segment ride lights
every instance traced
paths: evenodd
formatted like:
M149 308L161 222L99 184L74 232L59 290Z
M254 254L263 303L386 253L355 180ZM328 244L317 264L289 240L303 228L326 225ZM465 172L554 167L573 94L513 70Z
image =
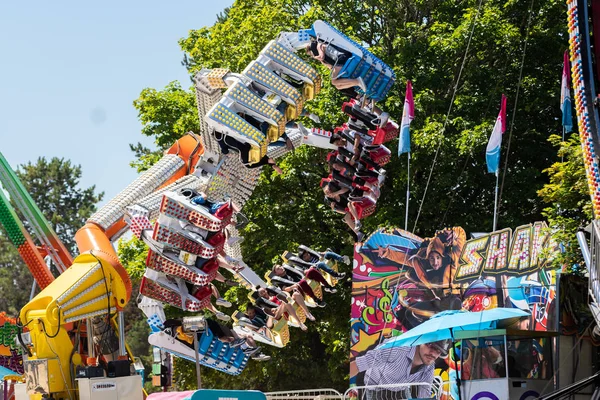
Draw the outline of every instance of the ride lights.
M267 144L264 134L243 119L229 108L221 104L217 104L209 114L209 118L229 128L260 145Z
M230 71L230 70L222 68L218 68L210 70L206 77L209 84L213 89L222 88L226 88L227 84L225 83L224 78Z
M297 55L275 41L272 41L263 52L267 57L300 75L306 76L309 79L314 82L317 78L318 75L315 69L305 62Z
M256 62L251 63L244 73L247 77L268 88L275 93L289 99L295 103L296 103L302 98L299 92L285 81L263 65L255 61Z
M253 92L245 86L239 82L238 82L230 88L226 93L226 95L241 105L276 122L283 118L283 114L269 103L259 97Z
M85 308L91 305L104 300L108 299L110 297L106 294L102 294L102 295L96 297L92 299L74 307L68 310L64 311L63 316L67 317L73 314L77 311ZM106 310L100 310L104 313L105 313Z

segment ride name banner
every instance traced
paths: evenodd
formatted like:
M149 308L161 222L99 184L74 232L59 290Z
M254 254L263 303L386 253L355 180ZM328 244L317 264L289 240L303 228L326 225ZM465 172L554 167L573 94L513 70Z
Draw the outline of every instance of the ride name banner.
M545 222L537 222L514 229L505 229L467 239L465 231L459 227L440 230L433 237L424 239L400 229L378 229L364 243L355 245L351 314L351 383L357 386L417 382L425 377L418 374L386 373L403 362L414 358L419 349L407 348L393 352L376 349L383 342L417 326L439 312L450 310L481 311L497 307L518 308L532 313L527 321L521 320L514 329L545 331L557 331L554 317L555 275L552 261L558 250L558 245L552 238ZM446 382L452 379L460 368L460 355L457 362L443 351L435 361L435 376L432 382L442 399L457 398ZM391 363L376 373L372 364ZM541 372L528 371L533 378Z

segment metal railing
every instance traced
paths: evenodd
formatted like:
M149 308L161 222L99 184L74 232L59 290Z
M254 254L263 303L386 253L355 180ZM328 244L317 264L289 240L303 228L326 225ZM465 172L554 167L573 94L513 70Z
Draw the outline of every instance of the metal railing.
M578 237L587 266L589 274L589 286L588 288L591 299L590 304L590 308L597 322L599 322L600 312L599 306L600 294L600 220L594 220L591 225L591 245L589 250L586 255L587 247L585 243L585 239L582 232L578 233Z
M358 386L349 388L344 394L344 400L405 400L419 397L417 392L420 387L427 387L429 395L425 397L439 398L439 392L433 383L419 382L413 382L411 383L404 383L381 385Z
M334 389L327 388L323 389L314 389L291 391L285 391L271 392L265 393L267 400L343 400L342 394Z

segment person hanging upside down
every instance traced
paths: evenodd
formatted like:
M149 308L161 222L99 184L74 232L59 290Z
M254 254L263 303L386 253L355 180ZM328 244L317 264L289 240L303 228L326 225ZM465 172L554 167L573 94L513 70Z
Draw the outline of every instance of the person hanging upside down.
M251 356L254 360L261 361L267 361L271 357L261 353L261 348L259 348L251 335L241 335L232 330L228 327L209 318L205 318L206 325L218 340L229 345L234 348L239 347L247 355ZM187 344L188 346L193 347L193 332L184 332L181 319L168 319L163 324L166 329L170 329L172 333L181 341ZM198 331L197 335L202 335L205 331Z
M289 262L294 264L295 266L304 270L314 267L330 275L336 279L340 279L347 275L343 272L338 272L329 267L325 261L321 261L318 259L314 260L309 253L304 252L306 260L303 258L296 257L292 257ZM341 256L339 256L341 260ZM305 255L308 254L308 256Z
M359 86L365 93L367 90L365 83L361 77L352 79L344 78L337 78L345 63L351 56L344 51L330 51L331 55L327 51L328 44L315 41L313 41L307 50L309 55L322 63L326 67L331 70L331 82L334 87L351 97L355 97L357 92L347 89L352 89Z
M231 307L231 303L221 298L219 293L216 287L211 284L200 286L195 286L191 289L190 294L194 297L199 300L201 309L207 309L213 313L219 319L225 321L229 321L230 317L226 314L220 311L212 304L211 299L213 295L216 299L216 304L222 306L227 307Z
M235 212L240 212L240 210L231 200L224 202L212 202L208 200L208 196L204 192L200 192L191 199L192 204L201 205L209 209L210 214L216 215L220 209L227 206Z
M241 142L230 136L225 135L219 132L215 132L215 137L220 147L222 154L229 154L229 149L235 149L239 154L241 163L248 168L257 168L266 165L270 165L278 174L282 174L283 172L276 164L274 160L265 155L258 163L250 163L249 159L252 146L248 143Z
M335 182L330 182L322 188L326 196L326 199L333 211L344 215L343 220L355 233L359 231L362 225L359 220L357 211L351 201L349 201L348 196L350 190L347 188L343 188Z
M257 292L260 297L264 299L267 299L272 302L279 305L283 303L288 303L288 299L287 295L283 292L277 292L279 289L275 287L271 288L258 288ZM311 321L315 321L315 319L308 308L301 293L297 290L290 293L290 297L302 308L305 313L306 317Z
M337 290L330 285L316 268L312 267L307 270L303 273L290 267L284 267L278 264L273 266L273 271L276 277L272 278L273 284L287 292L291 293L296 290L303 296L307 296L313 299L317 306L321 307L325 307L325 302L318 298L306 280L307 279L313 280L321 284L324 291L331 293L335 293Z
M328 249L324 252L315 252L319 254L319 259L322 260L330 260L344 263L349 266L350 262L350 258L346 255L342 256ZM315 260L311 252L299 248L298 255L303 261L308 262L313 262L319 261Z
M308 328L300 320L294 308L288 303L284 301L275 302L271 300L267 291L260 291L261 287L256 287L256 305L260 307L270 316L275 320L279 320L283 317L287 322L292 318L292 322L298 324L300 328L305 332ZM269 326L270 329L273 326Z
M230 270L234 273L239 273L246 267L237 265L232 265L219 253L216 258L209 259L205 259L198 257L195 263L195 267L199 269L203 272L208 275L208 281L216 280L224 283L230 286L235 286L239 285L236 282L226 278L218 271L220 267Z
M380 194L379 183L379 172L363 169L359 165L359 170L357 170L351 165L332 156L328 158L328 162L333 180L342 181L346 184L361 186L367 188L374 198L375 199L379 198Z

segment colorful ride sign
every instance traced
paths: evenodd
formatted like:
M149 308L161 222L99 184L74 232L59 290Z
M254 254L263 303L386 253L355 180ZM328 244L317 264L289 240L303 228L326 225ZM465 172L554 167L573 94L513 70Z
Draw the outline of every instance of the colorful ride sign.
M465 231L459 227L438 231L434 237L424 239L399 229L380 229L374 233L361 245L356 245L354 258L351 321L351 364L360 366L362 360L373 358L364 356L388 338L400 335L445 310L480 311L496 307L518 308L530 312L532 316L515 328L542 331L556 331L556 320L550 311L555 297L555 278L552 261L558 250L558 245L552 239L547 225L541 221L514 229L505 229L467 239ZM437 382L457 372L454 362L443 353L435 365ZM360 385L366 383L355 379L361 369L351 368L351 382Z

